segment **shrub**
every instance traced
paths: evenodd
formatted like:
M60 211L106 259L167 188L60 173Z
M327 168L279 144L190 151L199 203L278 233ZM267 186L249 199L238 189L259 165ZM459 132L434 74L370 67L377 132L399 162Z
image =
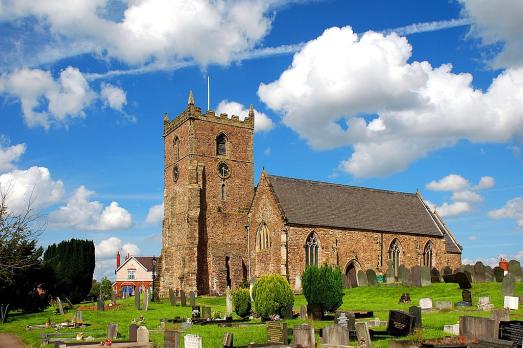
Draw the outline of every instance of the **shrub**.
M241 317L246 317L250 314L251 308L251 302L249 289L241 288L243 287L238 287L233 291L232 298L234 309L237 315Z
M267 319L271 316L277 314L281 316L285 312L286 308L294 304L294 295L290 286L286 279L279 275L266 275L268 276L263 276L256 281L253 287L253 296L255 304L255 310L258 315L264 319Z
M325 310L333 312L343 304L343 283L341 271L338 267L333 267L326 265L322 265L321 267L315 266L311 266L307 267L302 275L303 292L308 304L320 305Z

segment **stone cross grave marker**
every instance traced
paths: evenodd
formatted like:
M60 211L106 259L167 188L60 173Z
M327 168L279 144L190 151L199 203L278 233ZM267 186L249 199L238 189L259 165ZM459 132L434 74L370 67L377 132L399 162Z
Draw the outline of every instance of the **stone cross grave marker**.
M197 306L196 305L196 295L194 291L190 291L189 294L189 302L191 307Z
M372 348L370 335L367 323L365 322L359 322L355 324L357 339L359 348Z
M414 325L415 323L415 328L421 328L422 326L422 311L421 307L416 306L412 306L410 307L409 308L409 314L413 316L415 318Z
M140 303L141 305L140 296L140 292L141 291L137 290L135 292L135 308L138 310L142 309L141 308Z
M62 302L60 298L58 296L57 298L57 302L58 308L60 315L64 315L64 311Z
M165 330L164 333L164 343L163 347L166 348L180 348L180 332L175 330Z
M202 339L200 336L192 334L188 334L184 336L184 347L187 348L202 348Z
M169 288L169 299L171 306L176 306L176 296L172 288Z
M431 273L430 268L424 266L420 268L421 286L423 287L430 286L431 284Z
M129 339L130 341L135 342L137 341L137 331L139 327L138 325L133 323L129 327L128 333Z
M512 296L514 295L515 285L515 278L512 274L508 273L503 279L502 284L502 292L503 296Z
M347 328L339 325L332 325L323 328L322 333L322 345L330 345L338 347L339 346L345 346L349 345L349 332Z
M419 266L415 266L411 268L412 278L412 286L419 287L423 286L422 285L421 280L421 267Z
M223 348L233 348L233 337L234 339L233 333L225 333L223 339Z
M201 317L204 319L210 319L211 317L211 307L206 306L202 306L201 309Z
M478 338L482 337L491 338L495 338L496 332L496 324L495 320L481 317L465 316L461 316L459 323L459 332L460 336L465 336L471 338Z
M419 301L419 307L423 310L429 310L433 308L432 298L421 298Z
M180 298L181 306L184 307L187 305L186 300L186 296L184 290L180 290Z
M305 320L307 319L307 309L305 305L301 305L300 310L300 319Z
M346 327L349 331L354 332L355 330L355 316L354 312L337 310L335 314L335 323L342 326Z
M376 286L377 284L377 279L375 271L371 269L368 269L366 272L366 274L368 282L368 286Z
M304 348L315 348L315 340L314 329L311 325L307 324L295 325L293 330L294 342L294 346L298 346Z
M139 343L143 344L145 343L149 343L149 330L144 326L140 326L137 330L137 338L136 342Z
M389 313L389 317L387 327L387 333L392 336L406 336L410 334L414 331L415 323L415 317L407 313L400 311L391 310Z
M368 281L366 273L364 271L360 270L357 274L358 283L360 287L364 287L368 286Z
M118 332L118 324L113 323L109 323L107 329L107 338L111 340L113 340L117 338Z
M431 283L440 283L441 281L441 276L440 272L437 268L433 267L431 271Z
M232 297L230 287L227 287L226 290L226 316L228 317L232 317L232 310L233 312L232 303Z
M502 321L510 321L510 311L507 309L498 309L491 312L491 319L495 320L495 326L496 330L495 337L499 337L499 323Z
M519 304L519 299L518 297L510 296L505 296L504 299L504 304L503 308L509 309L512 310L518 310Z
M515 260L511 260L510 262L509 260L509 274L510 274L514 277L516 281L522 281L523 279L521 265L519 261Z
M523 321L501 321L499 325L499 338L502 339L511 341L515 343L518 347L522 347L523 341Z
M453 306L453 303L450 301L436 301L435 304L435 308L441 311L450 310L452 310Z
M267 342L271 344L284 345L288 345L288 336L287 323L277 321L272 322L267 322Z

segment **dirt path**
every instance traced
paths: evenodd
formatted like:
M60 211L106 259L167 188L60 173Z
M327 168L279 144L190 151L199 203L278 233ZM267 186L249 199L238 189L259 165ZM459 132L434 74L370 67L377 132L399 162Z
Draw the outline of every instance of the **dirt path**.
M19 339L16 335L10 334L0 334L0 348L27 348L27 346L22 342L20 338Z

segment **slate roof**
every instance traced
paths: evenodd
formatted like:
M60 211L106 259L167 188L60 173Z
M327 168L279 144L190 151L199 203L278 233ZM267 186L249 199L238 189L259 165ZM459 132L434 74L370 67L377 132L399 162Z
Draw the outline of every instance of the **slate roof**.
M147 270L147 271L152 272L153 268L152 257L134 257L137 261L141 263Z
M274 193L286 220L290 224L332 227L352 229L402 233L443 237L443 233L436 223L432 214L416 193L406 193L335 184L329 183L267 175L271 188Z

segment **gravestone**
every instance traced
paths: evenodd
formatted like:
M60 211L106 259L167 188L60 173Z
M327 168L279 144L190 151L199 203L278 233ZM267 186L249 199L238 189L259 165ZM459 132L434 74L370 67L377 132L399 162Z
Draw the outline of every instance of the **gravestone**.
M233 306L232 303L232 297L230 287L227 287L226 290L226 316L228 317L232 317Z
M481 283L486 281L486 276L485 274L486 272L484 264L480 261L477 261L473 267L474 275L474 282L476 282Z
M60 315L64 315L64 311L62 302L60 298L58 296L57 298L57 302L59 313Z
M137 331L139 327L138 325L133 323L129 326L128 335L130 341L135 342L137 341Z
M196 296L194 292L192 291L189 292L189 296L190 306L192 307L196 306Z
M76 311L75 313L74 322L78 324L82 324L83 322L83 312L81 311Z
M396 282L395 270L394 269L392 260L389 260L387 263L386 282L388 283L392 283Z
M493 268L489 266L485 266L485 281L488 282L492 282L496 281L495 278Z
M366 274L368 282L368 286L370 286L372 287L377 285L377 280L375 271L371 269L368 269L366 272Z
M355 330L355 316L354 312L347 311L343 311L339 310L340 311L336 311L335 318L335 323L341 326L342 326L346 327L349 331L354 332Z
M495 320L495 324L496 332L495 337L499 337L499 323L502 321L510 321L510 311L506 309L496 309L498 310L494 310L491 314L491 319Z
M223 343L223 348L233 348L233 333L226 333L224 334Z
M144 293L143 306L143 310L148 311L149 304L150 298L149 291L146 289Z
M180 348L180 342L181 344L180 337L180 332L173 330L165 330L164 333L164 343L163 347L166 348Z
M405 286L406 278L406 272L407 268L403 265L400 265L398 269L398 278L399 282L403 283Z
M421 281L421 267L419 266L415 266L411 268L412 280L412 286L416 287L420 287L422 286Z
M463 273L465 274L471 284L472 282L473 284L474 280L471 272L467 270L464 270Z
M115 291L111 291L112 297L112 303L115 304L116 304L117 296L116 292Z
M469 275L469 278L471 282L475 282L476 281L473 277L474 273L474 266L469 264L462 266L463 267L462 270L465 274Z
M456 304L456 306L463 306L467 307L472 306L472 295L470 290L466 289L465 289L463 290L462 291L462 301Z
M453 303L450 301L436 301L435 304L435 308L441 311L445 311L452 310L453 306Z
M180 290L180 298L181 306L184 307L187 305L186 300L186 296L184 290Z
M523 321L501 321L499 325L499 339L506 340L514 342L518 347L522 347L523 341Z
M431 284L431 277L430 268L424 266L420 268L421 282L421 286L423 287L430 286Z
M187 348L202 348L202 339L200 336L192 334L188 334L184 336L184 347Z
M445 266L442 271L441 273L444 275L449 275L453 274L452 270L449 266Z
M360 287L364 287L368 286L368 281L366 273L363 271L361 270L357 272L358 283Z
M403 293L400 298L399 303L409 303L411 302L411 298L409 293Z
M173 290L171 289L173 288L169 288L169 299L171 306L176 306L176 296Z
M409 308L409 314L413 316L415 318L414 325L415 323L415 328L421 328L422 326L422 311L421 307L416 306L412 306L410 307Z
M149 330L144 326L140 326L137 330L137 338L136 342L144 344L145 343L149 343Z
M199 319L201 317L201 313L200 306L192 306L191 314L191 318L194 319Z
M512 296L514 295L515 285L515 278L512 274L508 273L503 279L502 284L502 292L503 296Z
M139 310L141 309L140 304L141 300L140 302L140 291L138 290L136 291L135 292L135 307L138 311Z
M496 324L495 320L487 318L480 317L466 316L461 316L459 323L459 335L475 339L482 337L491 338L496 338Z
M113 323L109 323L107 329L107 338L111 340L113 340L117 338L118 332L118 324Z
M104 299L103 301L100 297L100 299L98 299L97 304L97 311L104 311L105 306Z
M431 271L431 282L434 283L440 283L441 281L441 276L440 272L437 268L433 267Z
M495 266L493 270L494 274L495 280L497 282L502 282L504 277L504 270L498 266L496 268Z
M367 323L365 322L359 322L355 324L356 329L357 343L359 348L372 348L370 335Z
M271 344L284 345L288 345L288 336L287 323L279 321L275 321L267 323L267 342Z
M300 319L305 320L307 319L307 309L305 305L301 305L300 310Z
M389 313L389 318L387 326L387 333L392 336L406 336L413 333L415 326L415 318L411 315L402 311L391 310Z
M294 289L295 293L300 294L302 293L302 284L301 275L297 274L295 278L295 284Z
M484 297L479 297L478 302L478 309L485 311L491 310L494 306L494 305L490 303L490 297L486 296L482 296Z
M204 319L210 319L212 315L211 312L211 307L206 306L202 306L201 309L201 317Z
M304 348L315 348L315 338L314 329L311 325L307 324L302 324L294 326L293 331L293 339L294 337L293 345Z
M517 310L519 306L519 299L518 297L510 296L505 296L504 299L504 304L503 308L509 309L512 310Z
M421 298L419 301L419 307L423 310L429 310L433 308L432 298Z
M515 260L511 260L509 263L509 274L510 274L514 277L515 281L519 281L519 282L523 280L522 273L521 265L519 261Z
M339 325L332 325L323 328L322 333L322 344L324 345L341 346L345 346L349 345L349 332L347 328Z
M457 273L449 275L444 275L443 278L445 283L457 283L462 290L465 289L470 289L472 286L470 280L464 272L457 272Z

